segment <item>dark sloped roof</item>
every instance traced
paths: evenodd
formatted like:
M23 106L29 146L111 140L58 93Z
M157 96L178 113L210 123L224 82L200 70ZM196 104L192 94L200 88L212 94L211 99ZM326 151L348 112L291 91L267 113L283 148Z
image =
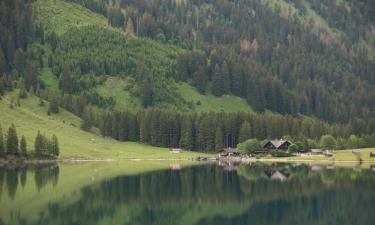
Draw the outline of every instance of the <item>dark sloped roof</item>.
M285 140L272 140L266 143L267 145L269 142L274 146L276 147L274 148L279 148L281 146L285 143L287 142L290 143L289 141Z

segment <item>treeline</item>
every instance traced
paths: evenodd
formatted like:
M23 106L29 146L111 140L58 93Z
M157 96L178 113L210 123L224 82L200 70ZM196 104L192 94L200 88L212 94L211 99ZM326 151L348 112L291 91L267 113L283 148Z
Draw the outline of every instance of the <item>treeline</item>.
M353 125L342 125L338 124L330 125L319 120L301 117L293 117L289 115L284 116L266 113L261 114L247 113L182 113L167 110L163 110L152 108L143 110L136 114L129 112L111 112L97 113L85 107L82 115L83 121L81 127L85 130L90 130L92 126L98 127L103 135L122 141L136 141L156 146L167 147L180 147L186 149L215 152L220 151L226 147L235 147L239 143L251 138L256 138L260 140L278 138L282 137L293 138L294 140L315 142L321 138L324 134L331 134L339 140L347 138L356 131ZM370 127L366 127L371 130L362 131L359 135L367 140L365 144L367 146L375 144L375 129ZM365 131L372 135L366 135Z
M51 140L44 135L43 135L38 131L34 144L34 152L31 153L28 149L26 138L22 135L21 139L19 141L16 128L13 123L9 128L6 135L3 135L2 129L0 125L0 157L6 157L10 156L23 157L35 156L36 158L45 157L59 157L60 151L58 140L56 136L52 134Z

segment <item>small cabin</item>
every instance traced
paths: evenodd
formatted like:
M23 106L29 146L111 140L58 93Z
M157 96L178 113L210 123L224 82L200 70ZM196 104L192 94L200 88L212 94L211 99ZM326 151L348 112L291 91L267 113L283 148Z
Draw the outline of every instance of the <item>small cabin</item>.
M312 155L319 155L323 154L323 150L321 149L311 149L310 152Z
M225 148L220 154L219 152L219 157L237 156L239 154L236 148L227 147L229 148Z
M181 153L184 151L180 148L170 148L170 152L173 153Z
M271 150L288 150L289 147L292 143L286 140L279 139L281 140L271 140L266 143L263 147L264 149Z

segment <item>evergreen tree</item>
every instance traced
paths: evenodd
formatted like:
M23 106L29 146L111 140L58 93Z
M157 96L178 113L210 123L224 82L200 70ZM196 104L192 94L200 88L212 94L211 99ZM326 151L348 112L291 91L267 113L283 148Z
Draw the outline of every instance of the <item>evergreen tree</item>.
M221 126L219 126L216 128L215 137L215 150L218 151L222 151L224 149L223 142L223 130Z
M1 44L0 46L0 76L7 71L7 63L3 50Z
M57 157L58 155L59 157L60 151L60 150L57 136L55 135L53 135L51 140L50 147L50 154Z
M225 92L225 87L223 74L221 74L220 67L217 65L215 65L214 74L212 80L212 93L216 96L222 96Z
M131 17L130 16L127 22L126 31L126 32L131 35L134 35L135 33L134 29L134 25L133 21Z
M246 122L242 123L240 130L239 137L239 143L241 143L251 138L252 136L251 131L251 127L249 122L245 121Z
M23 155L26 155L27 151L27 143L25 137L22 135L20 143L20 150Z
M40 156L47 154L48 146L48 141L45 136L44 136L38 131L37 135L35 139L34 148L36 154Z
M22 98L22 99L27 97L27 92L24 81L22 80L21 79L20 84L19 97Z
M139 86L140 95L142 99L144 107L147 107L152 105L152 89L149 76L150 76L149 71L147 67L144 62L141 61L137 63L137 67L136 70L138 86Z
M59 112L59 108L58 101L57 97L53 96L50 101L49 107L49 111L47 112L51 113L55 113L55 114Z
M64 94L65 93L71 94L73 91L73 82L70 75L69 67L66 65L64 65L62 69L61 82L61 88Z
M19 140L18 142L17 132L14 124L13 124L9 127L7 137L6 150L8 154L12 154L14 155L18 153L18 146Z
M89 131L91 128L93 124L92 119L93 121L93 118L91 110L87 107L85 107L82 117L81 129L86 130L84 131Z
M191 120L190 117L186 116L183 119L181 129L181 135L180 142L179 144L181 148L192 150L194 148L193 141L193 125Z
M2 127L0 125L0 157L5 155L5 151L4 138L2 131Z

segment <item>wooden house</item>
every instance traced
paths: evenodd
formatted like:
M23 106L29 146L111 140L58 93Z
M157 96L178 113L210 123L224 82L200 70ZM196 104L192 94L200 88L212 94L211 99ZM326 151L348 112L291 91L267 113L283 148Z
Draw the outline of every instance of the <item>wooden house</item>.
M263 147L264 149L269 150L288 150L289 147L292 143L286 140L279 139L281 140L271 140L266 143Z
M230 148L225 148L219 155L219 157L236 156L239 154L236 148L232 148L228 147Z

